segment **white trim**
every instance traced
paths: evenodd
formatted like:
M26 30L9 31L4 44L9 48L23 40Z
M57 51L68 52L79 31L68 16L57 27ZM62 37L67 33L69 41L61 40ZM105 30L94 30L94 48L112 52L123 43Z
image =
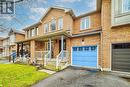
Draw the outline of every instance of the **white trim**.
M59 17L58 20L58 30L62 30L63 28L63 17ZM62 24L62 27L60 27L61 25L59 24Z
M91 26L91 20L90 16L87 16L80 19L80 30L86 30L90 28ZM89 22L89 26L87 27L86 25L86 21L88 18ZM82 28L82 22L84 22L84 28ZM85 22L83 21L84 19L85 21Z
M98 60L99 56L99 45L97 45L97 68L99 68L99 58Z
M71 49L71 65L73 65L72 60L73 62L72 54L73 56L73 50L72 52L73 48L72 46Z
M50 32L56 31L57 27L57 22L55 18L51 18L53 19L49 22L51 22L50 27ZM54 21L55 26L55 30L52 30L52 25Z
M89 68L100 68L99 65L98 61L99 59L98 60L99 56L99 52L98 54L99 50L99 45L98 44L96 45L86 45L89 46L97 46L97 66L95 67L81 66L79 65L73 65L73 60L72 56L73 52L73 47L83 47L81 46L72 46L71 49L71 66L77 66Z
M95 69L99 69L101 68L93 67L84 66L76 65L70 65L72 66L85 68Z
M49 31L49 23L44 23L43 26L44 33L48 33ZM46 30L47 28L47 32Z
M37 30L36 35L39 35L39 29L40 28L36 27L36 32Z

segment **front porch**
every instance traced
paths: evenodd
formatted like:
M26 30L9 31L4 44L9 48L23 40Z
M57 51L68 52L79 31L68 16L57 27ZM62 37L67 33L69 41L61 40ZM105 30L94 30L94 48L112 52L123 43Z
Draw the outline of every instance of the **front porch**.
M43 36L39 36L30 38L23 41L21 41L17 42L17 57L20 57L27 60L29 64L30 63L36 65L40 65L45 67L43 68L49 67L47 66L52 66L56 69L57 69L61 68L60 69L64 68L69 65L70 51L71 48L70 43L70 38L68 38L72 35L70 35L70 31L65 30L67 31L61 31L45 33ZM28 50L28 54L30 55L26 56L25 55L25 50Z
M44 68L56 70L58 69L62 69L68 66L69 64L69 60L70 56L69 55L69 51L66 46L66 43L67 45L66 39L69 38L63 35L61 35L59 36L51 37L47 38L43 39L45 38L39 38L35 40L35 44L34 55L34 62L38 65L43 65L44 67Z

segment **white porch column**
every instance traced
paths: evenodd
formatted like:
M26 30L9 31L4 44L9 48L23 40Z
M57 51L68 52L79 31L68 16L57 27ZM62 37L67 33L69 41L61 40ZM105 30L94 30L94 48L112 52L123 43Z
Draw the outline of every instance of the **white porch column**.
M50 57L51 59L51 54L52 50L51 47L52 49L51 45L52 47L51 42L51 38L49 38L49 45Z
M64 36L62 34L61 39L61 50L62 54L61 52L61 56L63 59L63 55L64 45Z

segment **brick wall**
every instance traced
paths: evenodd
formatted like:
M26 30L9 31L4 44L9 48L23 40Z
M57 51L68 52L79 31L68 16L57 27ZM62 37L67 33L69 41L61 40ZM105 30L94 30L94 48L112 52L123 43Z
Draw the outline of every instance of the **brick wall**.
M130 42L130 25L119 26L115 27L112 28L111 25L111 0L102 0L102 16L101 14L102 20L102 33L103 31L102 36L102 45L101 43L102 47L102 66L104 69L105 70L110 70L111 68L111 44L114 43L121 43Z

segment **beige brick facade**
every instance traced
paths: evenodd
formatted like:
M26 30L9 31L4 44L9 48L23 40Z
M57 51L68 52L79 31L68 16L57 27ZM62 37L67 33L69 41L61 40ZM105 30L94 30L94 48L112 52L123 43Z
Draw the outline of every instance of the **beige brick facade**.
M25 31L26 32L29 30L30 30L34 27L38 27L38 34L39 35L24 39L26 40L24 41L30 41L30 46L31 46L30 50L31 54L31 58L34 59L35 55L35 51L46 51L47 46L45 44L47 41L48 43L50 38L51 39L53 43L52 46L53 53L53 57L56 58L60 51L60 44L59 40L61 40L61 36L63 35L66 40L66 49L70 54L70 62L71 64L71 59L72 47L75 46L90 46L97 45L98 47L98 62L99 68L101 68L103 70L111 70L111 53L112 47L111 47L113 43L123 43L130 42L130 25L114 26L111 25L111 0L102 0L101 8L101 12L100 10L89 13L82 16L77 17L73 16L73 13L71 12L65 12L65 10L63 9L57 9L53 8L50 10L48 12L41 20L38 24L32 26L24 29ZM52 18L56 19L56 30L53 32L49 31L49 32L45 34L44 31L44 24L47 23L51 23L49 22L53 19ZM81 18L85 17L88 16L90 17L90 28L85 30L81 30L80 27ZM59 17L63 17L63 28L62 30L58 30L57 24L58 20ZM69 35L68 33L66 30L69 30ZM56 32L63 32L61 33L63 34L59 33ZM26 37L27 37L27 33L26 33ZM63 33L64 30L65 33ZM76 35L78 36L73 36Z
M112 53L111 48L112 50L111 45L114 43L123 43L130 42L130 25L125 25L113 27L111 25L111 0L102 0L102 13L101 17L102 21L102 33L103 31L102 36L102 68L104 68L104 70L111 70L111 57L112 59L111 55L111 51Z

